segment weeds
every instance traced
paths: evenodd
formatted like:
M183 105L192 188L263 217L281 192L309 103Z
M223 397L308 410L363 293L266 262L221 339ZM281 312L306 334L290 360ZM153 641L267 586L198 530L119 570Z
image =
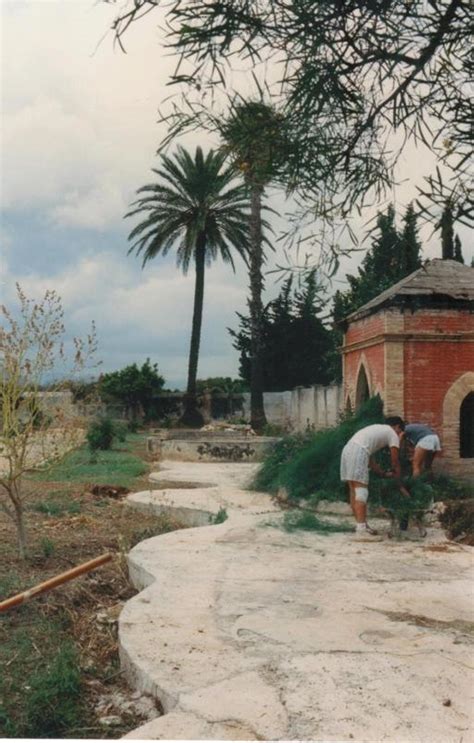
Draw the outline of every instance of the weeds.
M210 519L210 523L214 525L216 525L220 524L224 522L228 519L228 514L226 509L224 508L220 508L216 514L211 516Z
M61 737L68 729L77 725L81 718L80 699L80 675L77 651L71 642L65 640L58 648L45 667L41 667L30 676L25 703L26 724L25 735L31 737Z
M58 501L60 500L44 500L33 504L30 506L31 510L53 517L59 517L67 514L72 515L80 513L81 509L81 505L78 501L74 500Z
M29 738L62 737L80 718L80 678L77 652L71 641L65 638L62 626L56 622L34 618L20 627L10 626L0 654L3 670L0 680L0 736Z
M45 558L51 557L56 551L56 546L54 542L47 537L43 537L40 544L42 552Z
M292 532L299 530L312 531L322 535L327 535L337 533L345 533L353 531L353 527L347 524L341 523L332 523L321 519L313 513L309 511L292 510L285 513L283 520L283 527L285 531Z

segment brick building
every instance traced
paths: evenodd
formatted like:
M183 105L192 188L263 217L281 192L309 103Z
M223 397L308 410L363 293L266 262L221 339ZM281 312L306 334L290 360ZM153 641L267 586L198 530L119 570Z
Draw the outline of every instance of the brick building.
M345 318L343 350L343 392L346 407L357 408L367 397L379 393L383 400L386 414L400 415L410 422L424 422L436 429L443 442L443 468L451 473L474 478L474 269L450 260L434 259Z

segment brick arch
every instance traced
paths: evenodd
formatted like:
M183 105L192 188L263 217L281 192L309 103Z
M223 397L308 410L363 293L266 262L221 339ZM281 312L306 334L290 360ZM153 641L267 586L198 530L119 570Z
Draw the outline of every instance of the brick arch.
M445 395L443 403L443 448L448 456L456 459L460 459L460 409L463 401L469 393L474 392L474 372L466 372L453 383Z

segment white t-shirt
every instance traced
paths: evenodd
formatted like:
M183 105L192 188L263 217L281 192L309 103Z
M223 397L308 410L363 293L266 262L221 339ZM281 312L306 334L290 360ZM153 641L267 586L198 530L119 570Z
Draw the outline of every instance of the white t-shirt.
M356 443L367 451L370 455L387 446L399 448L400 444L399 439L397 434L391 426L384 424L373 424L358 431L351 439L351 443Z

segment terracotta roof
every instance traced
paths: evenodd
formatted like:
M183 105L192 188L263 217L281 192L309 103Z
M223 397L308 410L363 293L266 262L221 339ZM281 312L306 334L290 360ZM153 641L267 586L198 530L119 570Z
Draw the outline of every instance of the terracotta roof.
M445 302L451 300L453 304L463 303L474 306L474 268L465 265L453 260L434 259L426 262L422 267L389 288L351 314L346 317L346 321L352 321L373 313L384 306L389 306L393 304L410 304L410 299L419 298L425 298L425 304L429 304L430 300L439 302L441 300Z

